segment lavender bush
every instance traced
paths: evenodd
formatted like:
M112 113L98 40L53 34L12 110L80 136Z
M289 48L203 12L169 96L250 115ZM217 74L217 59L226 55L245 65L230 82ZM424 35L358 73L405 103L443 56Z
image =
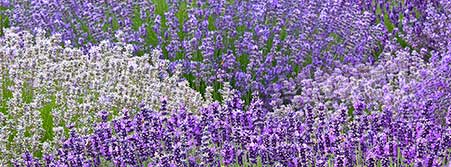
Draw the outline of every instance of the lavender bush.
M68 133L67 126L73 126L77 133L85 135L92 132L93 124L100 120L96 114L103 111L111 112L111 120L121 115L121 110L132 110L140 104L145 103L149 109L159 109L161 105L160 100L164 97L167 109L172 110L184 105L187 111L192 112L198 111L201 106L208 104L208 98L206 102L198 92L189 88L188 83L179 77L179 72L170 75L166 72L168 67L168 62L157 58L161 53L156 50L149 55L138 57L132 57L132 47L123 43L114 43L102 42L98 45L90 48L87 54L76 48L59 46L60 36L55 35L48 38L44 36L42 31L34 36L27 32L16 32L12 29L8 29L0 42L2 100L0 116L2 129L0 133L0 146L1 166L13 159L18 157L26 150L38 155L42 152L46 152L58 145L60 140Z
M295 111L287 111L282 115L275 115L264 108L263 102L256 97L247 110L243 109L243 102L236 95L223 104L214 103L195 114L188 112L183 108L168 111L163 105L159 112L143 108L134 117L125 112L123 118L107 123L108 112L101 113L103 123L97 124L95 134L88 136L81 136L74 132L64 142L63 147L53 154L46 155L42 161L35 159L28 153L23 155L23 160L18 163L34 166L39 164L47 166L97 166L107 164L117 166L220 166L246 166L250 165L265 166L443 166L450 158L451 113L450 108L446 111L446 120L443 124L434 119L434 109L427 105L417 109L406 101L398 108L385 107L380 111L370 109L366 103L359 101L353 102L354 114L349 116L347 107L340 105L337 111L322 105L307 105L302 109Z

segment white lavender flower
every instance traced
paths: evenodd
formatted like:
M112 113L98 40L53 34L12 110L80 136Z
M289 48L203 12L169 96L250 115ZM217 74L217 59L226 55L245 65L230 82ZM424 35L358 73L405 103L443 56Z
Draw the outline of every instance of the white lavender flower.
M2 116L2 127L0 131L0 141L8 141L0 143L0 156L7 157L0 161L1 165L7 164L9 160L17 158L27 150L33 151L33 153L51 151L65 135L63 131L69 125L73 125L75 131L81 134L87 134L93 131L93 124L99 120L98 113L102 111L110 111L113 117L120 117L122 108L131 111L141 104L145 104L148 109L158 110L161 106L160 98L165 97L167 104L167 109L172 110L184 105L188 111L196 111L207 103L196 91L189 88L188 82L179 77L181 68L177 68L175 74L171 75L167 74L168 62L159 59L161 52L155 49L151 54L140 57L132 57L132 46L122 43L111 43L104 41L93 47L85 54L79 49L68 47L62 48L59 34L48 38L41 32L34 36L27 32L17 32L13 28L5 31L5 37L0 41L1 71L2 81L8 79L12 81L8 88L12 95L7 101L7 111Z

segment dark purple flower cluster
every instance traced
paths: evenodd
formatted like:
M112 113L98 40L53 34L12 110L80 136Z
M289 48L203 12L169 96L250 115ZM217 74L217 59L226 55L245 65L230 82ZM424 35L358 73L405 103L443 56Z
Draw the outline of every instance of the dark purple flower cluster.
M449 161L451 144L451 108L445 110L445 123L435 119L435 108L421 105L415 106L406 101L398 108L384 108L380 111L371 110L365 102L355 100L350 108L338 103L336 110L320 104L314 105L306 105L298 111L286 111L282 113L271 113L266 110L262 101L255 97L248 109L244 109L242 100L235 96L223 104L215 103L196 113L187 112L183 107L173 111L167 111L164 106L158 112L146 109L133 116L124 111L124 117L107 123L108 116L106 111L100 116L104 121L96 126L94 134L87 136L79 136L73 131L63 145L54 155L47 155L40 161L27 154L23 155L23 163L32 166L42 165L47 166L99 166L106 163L118 166L141 166L145 164L152 166L199 166L240 165L261 164L267 166L324 166L328 165L339 166L387 166L391 165L402 166L410 165L419 166L440 166Z

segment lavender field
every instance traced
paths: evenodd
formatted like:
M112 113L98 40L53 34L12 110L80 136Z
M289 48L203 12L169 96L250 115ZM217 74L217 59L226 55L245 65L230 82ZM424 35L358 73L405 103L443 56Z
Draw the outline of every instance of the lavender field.
M451 167L451 0L0 0L0 167L53 167L274 167Z

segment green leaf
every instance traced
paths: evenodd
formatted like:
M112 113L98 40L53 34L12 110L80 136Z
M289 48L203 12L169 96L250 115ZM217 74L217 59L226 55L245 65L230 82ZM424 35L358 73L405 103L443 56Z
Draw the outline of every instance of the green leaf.
M300 70L300 66L297 64L293 64L292 67L294 73L297 74L298 74Z
M308 54L306 58L305 56L305 59L303 63L303 67L305 67L310 64L312 64L312 60L313 62L312 57L309 53L309 56Z
M240 64L242 71L246 72L247 65L250 63L249 56L248 54L242 54L242 55L238 57L238 61Z
M142 50L138 50L136 53L137 56L140 57L144 55L146 53Z
M215 21L216 23L216 18L210 15L208 18L208 29L209 31L213 31L216 30Z
M197 90L203 95L205 95L206 91L206 89L207 85L205 81L201 80L200 79L199 85L198 83Z
M238 25L236 29L239 35L245 34L244 33L246 29L247 28L243 25L240 25L239 27Z
M55 96L51 96L51 101L43 106L40 110L40 114L42 119L42 124L43 128L45 131L45 133L41 140L42 141L49 141L53 140L54 134L53 129L54 125L52 111L55 106L56 108L56 98Z
M116 17L113 17L112 20L112 27L113 31L117 31L119 29L119 25L118 21Z
M353 114L355 110L354 106L352 105L351 104L348 110L348 115L352 118L349 120L353 120L354 116L353 118L354 115Z
M390 33L392 32L395 26L394 25L391 21L388 14L386 12L384 15L384 24L387 29Z
M420 11L416 8L414 8L415 15L418 20L421 16L421 15Z
M82 31L88 33L89 33L89 27L84 23L82 23L81 26Z
M195 76L193 74L189 73L190 74L182 74L182 75L188 82L190 87L194 88L194 84Z
M263 51L263 55L265 55L265 56L270 52L272 47L273 47L274 36L275 35L271 34L268 39L266 43L265 49Z
M406 42L408 41L406 41L397 35L396 36L396 41L404 48L409 46L410 45Z
M257 157L257 162L256 167L262 167L263 166L261 157L259 157L261 156Z
M220 93L220 88L221 90L223 86L222 83L218 82L219 81L214 81L213 86L213 95L212 95L214 100L222 102L223 99L221 94Z
M380 23L381 21L379 16L381 15L381 10L379 6L380 5L377 5L376 12L376 19L375 23L376 25Z
M10 143L13 142L14 139L17 134L17 131L15 130L14 129L8 137L8 140Z
M242 96L242 100L243 100L245 105L248 106L249 106L251 101L252 101L252 92L253 91L249 90L244 94Z
M37 150L37 151L33 153L33 156L38 158L42 158L43 156L43 154L41 150Z
M179 51L176 53L176 58L175 56L174 60L180 60L184 59L185 55L183 52Z
M375 61L378 61L380 56L380 54L384 51L380 48L382 48L382 44L379 40L377 43L379 49L374 52L373 53L373 57Z
M186 20L188 20L187 5L186 1L181 1L183 2L180 2L178 10L176 14L175 14L180 24L178 24L182 27Z
M110 24L106 23L104 23L102 27L102 31L107 32L108 32L108 28L110 27Z
M285 40L287 36L288 32L287 34L286 28L287 27L283 26L280 34L281 41Z
M152 0L152 1L155 5L155 13L163 17L164 17L164 13L168 11L168 5L166 1L167 0Z
M12 86L12 81L7 78L7 74L2 74L0 75L4 75L3 77L2 84L2 88L1 86L2 92L2 96L1 94L2 99L0 99L1 104L0 108L0 112L1 112L6 115L7 113L7 101L13 97L12 90L11 92L8 88L11 84Z
M3 27L6 28L10 27L10 21L8 16L3 16L5 17L3 23Z
M203 61L203 57L202 54L200 50L197 50L196 53L194 53L192 60L195 61L199 61L199 62Z
M132 24L132 28L134 31L138 31L141 26L142 26L143 22L140 15L140 10L139 6L135 6L133 11Z
M151 45L155 47L157 46L159 41L158 40L157 34L154 31L150 25L145 29L147 29L147 33L145 41L147 45Z

